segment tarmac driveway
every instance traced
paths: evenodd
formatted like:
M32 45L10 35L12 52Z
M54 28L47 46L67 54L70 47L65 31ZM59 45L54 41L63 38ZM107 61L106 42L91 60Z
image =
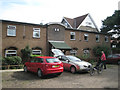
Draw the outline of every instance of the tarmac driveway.
M37 77L37 75L33 73L26 73L22 71L3 72L2 73L2 87L5 88L118 88L118 65L110 65L107 70L104 70L102 74L98 75L97 72L94 76L90 76L89 73L81 73L73 74L69 72L65 71L59 76L58 77L56 76L48 76L42 79Z

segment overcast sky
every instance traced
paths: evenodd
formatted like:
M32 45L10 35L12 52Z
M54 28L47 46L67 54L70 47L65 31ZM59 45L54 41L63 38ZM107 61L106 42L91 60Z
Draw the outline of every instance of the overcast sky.
M42 22L42 23L57 22L61 22L61 21L64 16L70 18L74 18L85 14L90 13L90 14L98 27L99 28L101 27L102 23L101 21L105 19L107 16L111 16L114 12L116 10L118 10L118 3L120 0L0 0L0 19L7 20L17 21L22 22L34 23L39 24Z

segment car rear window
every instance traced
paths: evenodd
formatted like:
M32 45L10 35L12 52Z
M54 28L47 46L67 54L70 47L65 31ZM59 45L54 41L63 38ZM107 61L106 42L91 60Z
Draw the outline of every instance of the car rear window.
M50 58L45 60L47 61L45 62L50 63L55 63L62 62L57 58Z

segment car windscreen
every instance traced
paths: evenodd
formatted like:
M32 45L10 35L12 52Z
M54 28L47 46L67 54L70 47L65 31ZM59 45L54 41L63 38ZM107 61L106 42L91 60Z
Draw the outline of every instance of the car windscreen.
M57 58L49 58L45 60L47 61L45 62L50 63L55 63L62 62Z
M78 58L73 56L66 56L70 61L79 62L80 62L82 61Z

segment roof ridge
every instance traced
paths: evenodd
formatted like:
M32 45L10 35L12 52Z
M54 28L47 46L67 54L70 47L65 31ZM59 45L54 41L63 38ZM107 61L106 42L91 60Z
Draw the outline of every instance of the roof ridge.
M86 13L88 14L83 15L73 18L74 19L79 18L85 16L86 16L90 13Z

